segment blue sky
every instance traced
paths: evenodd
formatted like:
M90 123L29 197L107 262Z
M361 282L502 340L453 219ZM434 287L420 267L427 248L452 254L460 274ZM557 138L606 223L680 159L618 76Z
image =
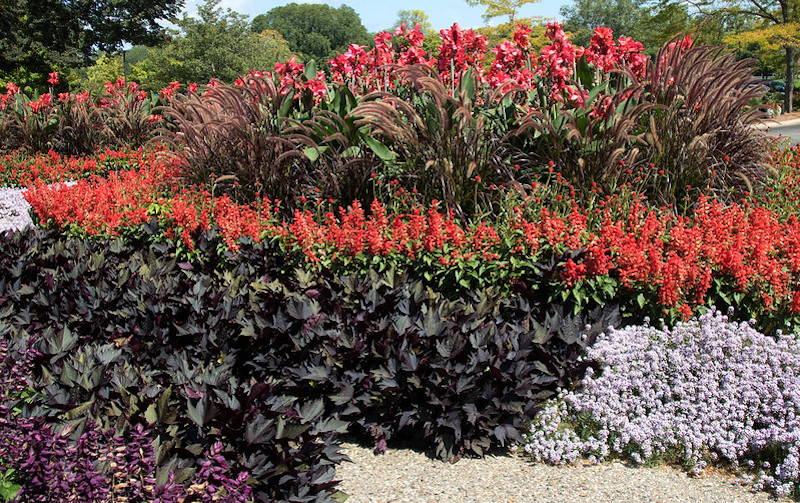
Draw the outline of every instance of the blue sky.
M345 4L351 7L360 15L362 22L371 33L392 27L399 10L422 10L427 14L434 29L438 30L448 27L457 22L464 28L477 28L485 24L481 17L484 11L481 7L471 7L464 0L424 1L407 0L402 2L366 0L326 1L322 0L293 0L297 3L326 3L335 7ZM220 6L252 17L266 12L274 7L291 3L290 1L226 0L222 0ZM526 5L521 9L518 15L522 17L540 16L546 19L560 19L559 10L564 4L572 4L571 0L541 0L537 3ZM187 0L186 5L191 15L195 11L198 0ZM502 20L498 17L493 24Z

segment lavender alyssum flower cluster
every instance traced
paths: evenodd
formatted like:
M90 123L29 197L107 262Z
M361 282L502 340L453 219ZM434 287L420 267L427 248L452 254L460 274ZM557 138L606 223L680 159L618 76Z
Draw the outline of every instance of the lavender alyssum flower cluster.
M757 489L771 490L782 496L800 493L800 337L778 333L777 339L760 334L747 323L733 323L720 313L713 310L698 318L663 331L647 326L634 326L619 330L611 329L588 350L587 357L600 363L601 371L596 375L590 368L577 391L564 391L539 414L525 437L524 449L536 461L565 465L584 457L595 463L611 457L627 458L638 464L662 460L682 463L696 475L711 462L723 463L742 473L742 480Z
M30 206L23 196L23 189L4 187L0 187L0 233L9 230L17 230L22 229L33 223L29 213Z

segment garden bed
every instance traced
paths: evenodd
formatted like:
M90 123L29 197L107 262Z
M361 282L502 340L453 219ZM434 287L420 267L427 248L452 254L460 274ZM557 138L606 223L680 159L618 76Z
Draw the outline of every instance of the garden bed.
M551 463L621 459L637 464L670 462L699 474L710 464L731 468L757 488L798 498L799 351L794 328L800 320L800 226L798 222L798 149L781 149L753 127L761 117L750 67L713 48L693 46L689 38L671 41L650 61L637 42L598 28L588 48L575 47L557 22L547 27L548 46L534 55L525 26L494 50L495 60L485 66L486 40L470 30L446 29L437 59L424 54L418 28L378 36L373 50L355 46L330 62L331 77L293 59L269 72L252 72L234 83L182 88L179 82L150 95L134 83L109 83L102 98L79 93L29 98L10 85L0 104L3 131L0 181L24 188L34 227L0 235L0 408L0 489L25 501L63 501L75 494L92 501L330 501L344 497L335 472L344 460L340 435L356 435L378 452L414 438L431 457L449 461L490 456L515 447L528 459ZM657 385L640 377L664 375Z

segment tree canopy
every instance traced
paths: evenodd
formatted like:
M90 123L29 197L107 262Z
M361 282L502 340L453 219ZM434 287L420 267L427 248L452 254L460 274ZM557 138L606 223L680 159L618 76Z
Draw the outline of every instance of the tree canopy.
M23 83L27 76L42 76L52 69L76 66L81 63L83 55L80 42L82 31L79 19L64 3L58 0L37 0L35 8L30 0L12 0L0 2L0 76Z
M136 45L156 45L166 41L164 28L158 24L158 20L174 20L184 5L184 0L83 0L77 1L61 0L75 11L83 28L83 44L85 50L98 50L108 52L117 52L126 42Z
M60 72L86 65L97 51L112 53L119 50L127 43L152 45L166 41L165 29L158 24L158 20L172 20L182 7L184 0L1 0L0 6L0 84L10 79L29 92L46 84L47 73L56 70Z
M368 46L372 43L372 39L354 9L346 5L335 8L322 4L303 4L292 3L282 6L276 7L253 18L251 25L252 32L259 33L266 29L278 31L286 40L291 50L304 60L314 59L323 64L337 52L344 53L350 44L359 44Z
M86 64L96 51L115 52L126 43L139 44L155 44L165 41L165 30L156 21L173 19L182 7L184 0L3 0L0 4L0 78L14 80L23 85L26 79L35 82L50 71L77 67Z
M467 0L467 4L475 6L484 6L485 12L482 17L487 22L493 18L508 16L508 24L512 25L519 21L518 16L520 10L524 5L536 3L541 0Z
M185 15L175 23L181 30L167 46L148 49L148 58L133 66L132 76L153 89L163 87L171 81L205 83L214 78L229 82L252 69L259 70L272 70L276 62L287 60L290 56L288 44L278 32L268 30L258 33L252 33L247 17L228 9L224 10L218 7L220 0L209 0L198 6L197 18Z
M727 42L740 42L756 41L768 47L772 45L779 48L783 55L786 80L786 91L784 97L784 109L788 112L792 112L793 102L794 79L796 72L796 62L800 40L796 31L800 25L800 0L699 0L693 3L702 16L713 18L729 17L745 21L745 28L729 32Z
M429 20L429 16L423 11L414 9L415 10L399 10L397 13L397 18L394 24L391 28L393 29L405 22L408 28L414 28L416 24L419 24L423 33L432 31L432 26Z
M591 33L594 29L600 26L612 29L615 36L634 36L639 26L648 15L641 3L633 0L573 0L573 4L562 7L560 12L564 18L567 29L576 33L581 33L581 38L586 38L585 32Z
M736 48L737 52L743 57L753 57L759 61L759 69L762 74L773 74L784 70L784 45L800 46L800 23L796 23L769 24L765 25L762 23L749 29L727 34L723 39L725 44Z
M595 28L602 26L612 29L615 36L629 36L643 43L649 51L656 51L668 40L675 35L688 30L692 21L686 5L670 0L643 2L632 0L574 0L572 5L562 6L561 13L565 20L565 28L573 34L573 40L578 44L587 45Z

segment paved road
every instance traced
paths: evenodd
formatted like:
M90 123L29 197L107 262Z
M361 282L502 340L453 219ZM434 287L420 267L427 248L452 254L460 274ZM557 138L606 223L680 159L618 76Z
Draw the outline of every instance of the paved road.
M771 125L767 133L773 136L778 136L790 139L791 143L800 143L800 123L792 123L794 124L782 125Z

